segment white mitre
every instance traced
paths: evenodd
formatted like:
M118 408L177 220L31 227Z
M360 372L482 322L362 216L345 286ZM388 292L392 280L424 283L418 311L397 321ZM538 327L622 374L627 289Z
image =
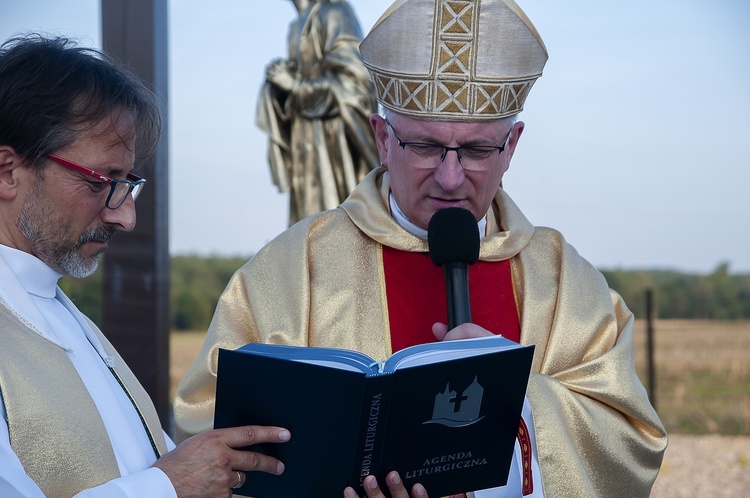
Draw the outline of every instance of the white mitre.
M547 59L547 51L537 31L525 14L513 0L397 0L381 17L360 45L361 54L375 84L378 100L385 108L416 118L449 121L495 120L519 113L533 84L541 74Z

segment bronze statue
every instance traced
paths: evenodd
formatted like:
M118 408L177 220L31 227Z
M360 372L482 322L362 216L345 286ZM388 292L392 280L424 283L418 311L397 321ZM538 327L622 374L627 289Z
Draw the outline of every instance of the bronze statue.
M361 61L359 46L362 36L358 21L350 5L344 0L292 0L300 16L290 24L288 39L289 59L272 61L266 69L266 79L258 104L257 125L269 135L269 161L274 182L282 192L290 191L290 225L309 215L338 206L362 178L379 163L377 149L367 118L378 109L368 72Z

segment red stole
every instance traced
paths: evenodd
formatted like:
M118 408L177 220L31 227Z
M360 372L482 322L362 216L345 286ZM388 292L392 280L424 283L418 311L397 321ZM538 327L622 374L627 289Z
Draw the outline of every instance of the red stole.
M436 322L447 323L446 295L443 270L433 264L428 254L407 252L383 246L382 250L392 349L392 353L409 346L435 341L431 326ZM501 334L512 341L520 342L520 326L512 280L510 260L497 262L480 261L469 266L469 288L472 322L496 334ZM523 496L533 493L533 479L531 473L531 444L525 422L521 418L518 439L522 449L523 479L522 492ZM466 498L468 494L458 494L448 498Z
M383 246L382 250L391 340L393 352L412 345L436 341L431 328L435 322L447 323L446 295L443 270L433 264L428 254L402 251ZM469 266L469 287L472 322L496 334L500 334L515 342L520 342L520 327L511 274L510 260L496 262L481 261Z

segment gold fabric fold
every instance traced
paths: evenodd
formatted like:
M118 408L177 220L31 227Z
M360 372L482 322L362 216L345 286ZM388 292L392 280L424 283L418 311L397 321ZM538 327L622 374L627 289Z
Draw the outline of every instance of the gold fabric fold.
M499 189L487 218L489 234L480 243L480 259L489 261L510 259L521 321L521 343L537 345L527 394L532 406L543 482L546 496L647 496L657 474L666 444L666 434L634 371L632 315L617 294L609 290L602 275L586 261L554 230L533 227L505 192ZM217 351L219 347L233 349L254 341L285 344L338 347L360 350L378 360L386 359L391 350L381 257L383 245L406 251L427 251L427 242L403 230L391 217L388 209L389 174L381 168L371 172L340 207L302 221L272 241L234 275L220 300L201 353L178 388L174 407L178 440L212 427Z

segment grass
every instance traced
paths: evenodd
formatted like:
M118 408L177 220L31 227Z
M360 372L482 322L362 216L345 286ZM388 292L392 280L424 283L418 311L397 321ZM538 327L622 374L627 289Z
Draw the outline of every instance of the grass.
M656 408L669 433L699 434L750 435L750 321L658 320L655 324L654 342L656 375ZM171 397L180 380L197 356L204 338L204 332L179 332L171 335ZM645 386L649 386L646 367L646 329L644 321L637 321L635 329L636 369Z
M666 320L657 320L654 327L655 403L659 414L668 431L686 434L750 435L750 321ZM646 339L645 322L637 321L635 330L636 368L644 384L648 387L648 376L646 368Z
M184 332L172 332L170 339L170 400L174 399L174 394L178 384L184 376L187 370L196 359L205 337L205 332L188 331Z

